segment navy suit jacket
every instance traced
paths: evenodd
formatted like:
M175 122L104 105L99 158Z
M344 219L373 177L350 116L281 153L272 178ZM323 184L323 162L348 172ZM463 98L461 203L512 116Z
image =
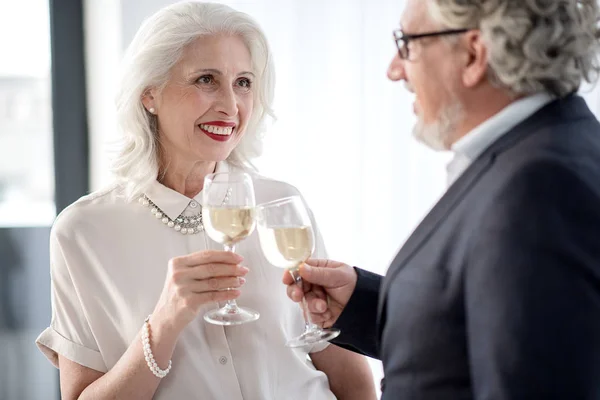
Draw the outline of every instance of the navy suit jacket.
M358 269L357 287L336 325L343 332L335 343L382 360L384 367L383 399L443 400L448 399L575 400L600 399L600 125L581 97L571 95L547 105L492 144L454 183L408 239L383 277Z

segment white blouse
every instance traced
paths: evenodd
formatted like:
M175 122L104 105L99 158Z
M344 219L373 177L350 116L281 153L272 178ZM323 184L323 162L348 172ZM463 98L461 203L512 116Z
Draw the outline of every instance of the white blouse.
M209 248L220 249L219 245L207 238L203 233L184 235L165 225L138 202L126 202L122 186L115 185L109 189L84 196L62 212L55 222L51 235L52 320L50 326L39 337L36 342L41 351L57 366L57 353L81 365L103 372L110 370L123 355L142 327L145 317L153 311L163 288L168 259ZM250 268L238 304L260 311L260 320L238 326L224 327L206 323L201 315L218 306L215 302L205 305L196 320L189 324L180 335L172 357L173 366L169 375L162 380L155 395L154 399L226 399L231 400L336 399L329 387L327 376L312 365L307 355L324 349L326 345L315 346L311 349L291 349L284 346L286 340L303 332L304 324L299 307L287 298L285 286L280 281L285 270L273 266L264 258L256 232L236 246L236 252L244 257L244 265ZM156 182L145 195L172 219L182 214L196 214L200 211L201 194L191 199ZM289 184L253 175L257 203L297 194L298 190ZM315 257L326 257L324 247L315 225L317 235ZM219 162L218 171L234 168Z

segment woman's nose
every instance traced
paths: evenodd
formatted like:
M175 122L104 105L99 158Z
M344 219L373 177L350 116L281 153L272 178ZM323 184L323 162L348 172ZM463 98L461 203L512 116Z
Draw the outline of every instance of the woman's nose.
M236 115L238 111L237 99L232 87L222 87L219 91L217 98L215 109L218 112L220 112L228 116L232 116Z

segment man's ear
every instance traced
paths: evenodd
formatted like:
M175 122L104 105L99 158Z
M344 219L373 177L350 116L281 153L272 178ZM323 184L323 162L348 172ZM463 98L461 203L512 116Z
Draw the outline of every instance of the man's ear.
M488 67L488 49L479 30L471 30L464 34L463 42L466 47L467 55L467 63L464 68L462 79L465 86L471 88L476 86L486 79Z

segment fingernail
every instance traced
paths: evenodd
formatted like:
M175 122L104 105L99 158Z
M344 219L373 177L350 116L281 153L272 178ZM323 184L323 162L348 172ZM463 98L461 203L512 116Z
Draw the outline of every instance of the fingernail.
M316 307L317 311L322 312L324 312L326 309L326 307L324 303L322 302L318 302L316 305Z
M248 268L244 266L239 266L239 268L241 272L245 273L249 272L249 268Z
M238 278L240 286L244 285L246 283L246 279L242 277L240 277Z

